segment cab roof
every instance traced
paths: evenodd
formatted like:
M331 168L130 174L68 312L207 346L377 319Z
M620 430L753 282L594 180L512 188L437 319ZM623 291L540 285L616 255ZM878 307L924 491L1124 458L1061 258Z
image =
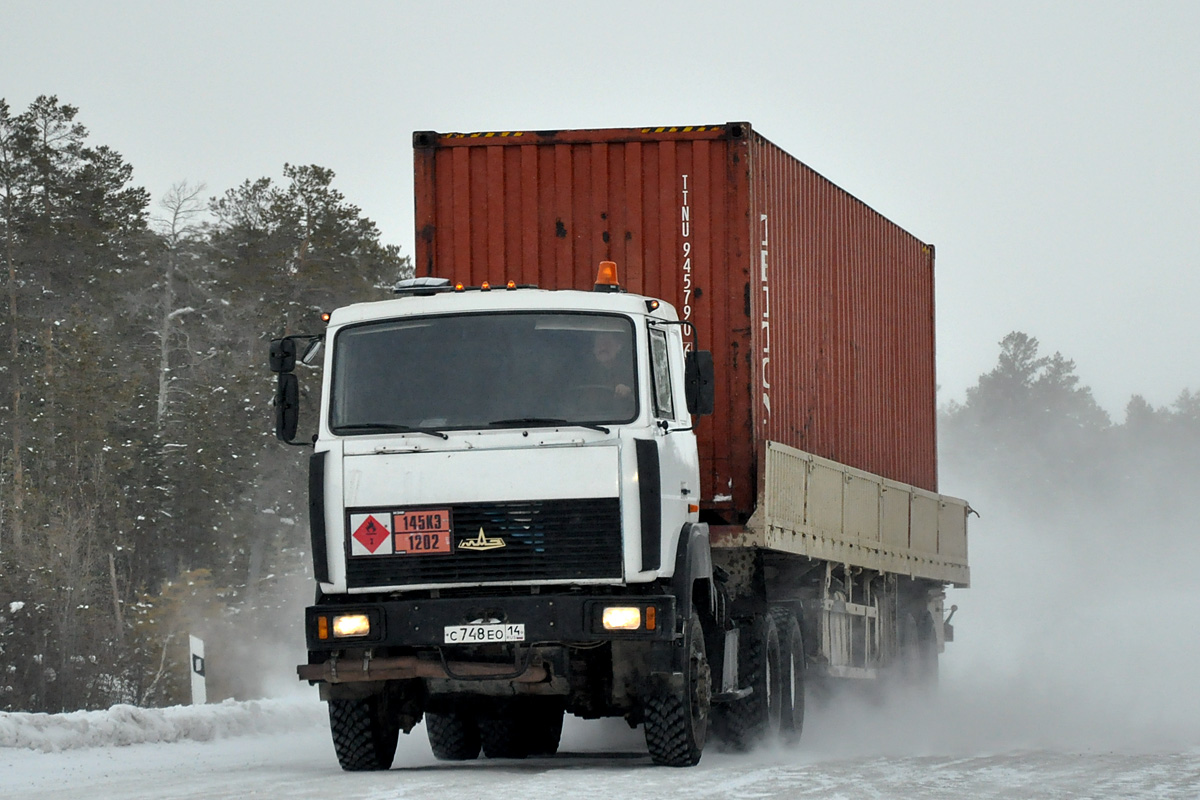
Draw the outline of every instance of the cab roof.
M501 311L567 311L650 315L663 320L674 321L678 319L676 309L668 303L640 295L621 292L602 292L524 288L509 289L502 287L488 290L472 289L423 295L409 295L386 300L354 304L337 309L331 315L328 325L333 326L405 316Z

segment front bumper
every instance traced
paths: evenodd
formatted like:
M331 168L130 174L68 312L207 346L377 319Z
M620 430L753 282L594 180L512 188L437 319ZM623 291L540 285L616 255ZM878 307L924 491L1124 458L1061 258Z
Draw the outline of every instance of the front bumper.
M521 646L589 643L611 640L671 641L677 637L678 620L673 595L600 595L555 594L503 597L467 598L403 599L361 602L352 597L307 608L305 625L308 650L314 654L352 649L395 649L458 648L463 646L447 640L447 628L480 623L524 625L524 639L514 643ZM629 631L605 630L601 622L601 614L606 606L636 606L642 609L654 608L654 628ZM370 631L362 636L340 637L334 634L333 617L360 613L370 620Z

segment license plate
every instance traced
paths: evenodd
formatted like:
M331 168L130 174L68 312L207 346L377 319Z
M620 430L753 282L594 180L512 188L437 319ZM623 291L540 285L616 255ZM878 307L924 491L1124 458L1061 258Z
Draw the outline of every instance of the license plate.
M478 644L508 642L521 642L525 640L525 627L523 623L508 623L504 624L481 624L450 626L444 627L444 643L449 644Z
M453 548L453 534L449 509L428 510L397 512L393 513L393 525L395 554L402 555L450 554Z

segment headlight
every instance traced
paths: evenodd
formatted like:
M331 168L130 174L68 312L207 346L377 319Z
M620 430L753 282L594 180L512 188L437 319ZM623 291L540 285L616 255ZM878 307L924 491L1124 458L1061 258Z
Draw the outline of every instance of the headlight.
M335 638L358 637L367 636L370 632L370 620L366 614L352 614L333 617L333 634Z
M607 630L638 630L641 626L641 609L637 607L605 607L602 613L602 625Z

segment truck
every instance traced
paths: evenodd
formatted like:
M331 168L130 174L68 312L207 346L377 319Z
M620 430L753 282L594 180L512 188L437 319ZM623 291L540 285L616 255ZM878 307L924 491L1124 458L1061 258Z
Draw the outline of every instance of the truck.
M308 470L311 547L318 592L304 619L308 657L297 675L320 688L340 766L347 770L387 769L400 737L422 722L438 759L518 758L556 753L565 713L588 719L618 717L643 728L649 756L657 765L694 766L711 739L741 750L768 739L796 740L803 729L806 692L822 687L932 686L951 629L945 590L969 585L966 501L937 492L932 249L764 138L743 121L723 125L526 132L414 133L417 277L399 283L392 298L336 309L320 334L287 334L271 343L277 437L296 444L299 396L296 363L314 363L324 344L320 407Z

